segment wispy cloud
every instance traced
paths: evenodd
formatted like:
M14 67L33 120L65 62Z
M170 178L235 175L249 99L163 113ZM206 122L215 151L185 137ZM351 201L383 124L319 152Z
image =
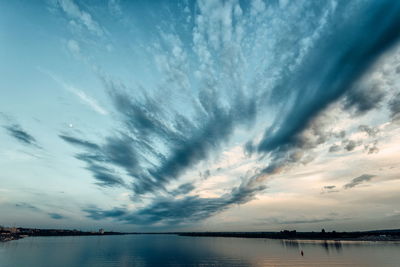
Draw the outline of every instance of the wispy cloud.
M18 208L20 208L29 209L35 211L40 211L42 210L37 207L28 203L24 202L21 202L14 205Z
M63 80L50 72L39 67L37 69L48 76L60 85L64 89L68 91L73 94L81 100L81 102L89 107L94 111L102 115L108 115L108 111L103 107L99 104L97 100L90 96L85 92L84 91L64 82Z
M8 133L11 136L16 140L22 144L27 145L38 147L39 147L37 142L35 138L21 127L19 124L13 124L9 125L3 126L4 128Z
M373 178L377 176L375 175L368 174L364 174L362 175L357 177L353 179L348 183L344 185L345 190L346 189L350 189L359 185L365 182L367 182L371 180Z
M98 22L93 19L92 15L88 12L83 10L73 0L55 0L56 5L57 5L72 19L74 19L79 23L85 26L89 32L90 32L99 36L105 35L104 34L104 29L100 26Z
M334 218L317 218L315 219L304 219L286 220L278 220L277 222L281 224L310 224L314 223L329 222L334 220Z
M59 213L53 212L49 212L47 213L42 209L38 207L28 203L24 202L20 202L20 203L15 204L15 207L24 209L28 209L34 212L38 212L47 214L50 218L58 220L63 219L67 218L66 217Z
M334 193L339 192L339 191L335 185L327 185L329 186L324 186L322 189L321 194L328 193Z
M47 214L51 217L50 218L57 220L65 219L66 217L58 213L49 213Z
M125 136L123 137L117 137L109 138L106 144L102 145L98 145L94 143L67 135L59 135L63 140L71 144L85 149L86 153L79 153L75 155L76 158L86 163L86 169L92 172L94 178L98 181L98 185L107 187L114 186L126 186L124 181L115 170L107 166L107 164L113 164L117 166L125 168L128 173L134 173L136 159L131 147L127 141L129 138Z

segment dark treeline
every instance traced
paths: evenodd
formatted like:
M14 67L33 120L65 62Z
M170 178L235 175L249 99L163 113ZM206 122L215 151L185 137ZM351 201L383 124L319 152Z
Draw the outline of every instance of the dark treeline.
M121 235L125 233L116 232L98 231L85 231L75 230L53 229L40 229L22 228L18 228L20 234L24 234L30 236L73 236L94 235Z
M323 229L319 232L298 232L295 230L285 230L278 232L145 232L133 232L129 233L119 232L108 232L101 229L98 231L88 231L57 229L41 229L16 227L10 228L0 227L0 241L8 241L30 236L89 236L112 235L139 234L170 234L182 236L205 237L228 237L251 238L289 239L330 240L359 240L382 241L400 241L400 229L388 230L359 231L349 232L338 232L334 231L328 232Z
M230 237L253 238L260 238L283 239L300 239L323 240L373 240L380 241L400 240L400 229L392 230L382 230L366 231L344 232L335 232L337 231L327 232L323 229L319 232L301 232L285 230L278 232L192 232L176 233L182 236L193 236L216 237Z

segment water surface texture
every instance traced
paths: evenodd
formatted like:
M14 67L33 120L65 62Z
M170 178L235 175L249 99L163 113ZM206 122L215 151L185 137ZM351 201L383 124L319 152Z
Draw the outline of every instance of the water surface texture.
M89 266L243 266L399 266L400 258L400 243L388 242L370 242L298 241L262 239L204 237L183 237L172 235L128 235L124 236L99 236L77 237L31 237L15 241L0 244L0 267L16 266L20 267L29 266L56 266L60 267ZM300 255L300 250L304 250L304 257Z

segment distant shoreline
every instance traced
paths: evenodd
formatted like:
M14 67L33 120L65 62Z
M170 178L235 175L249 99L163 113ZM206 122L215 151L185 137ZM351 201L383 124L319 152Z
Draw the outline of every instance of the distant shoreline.
M95 232L74 230L52 229L15 228L8 228L8 230L0 230L0 242L6 242L32 236L92 236L115 235L130 235L139 234L143 235L160 234L169 234L181 236L202 237L220 237L243 238L262 238L287 240L334 241L400 241L400 229L367 231L341 232L327 232L323 231L319 232L301 232L284 230L279 232L109 232L101 229L99 232Z
M0 228L0 242L4 242L21 239L21 238L33 236L92 236L115 235L123 235L127 233L104 231L102 228L98 231L84 231L76 230L54 229L47 229L25 228L20 227L18 228L12 227L14 228Z
M400 228L395 230L362 231L350 232L300 232L292 231L270 232L195 232L177 233L181 236L206 237L225 237L248 238L265 238L274 239L297 240L305 240L338 241L400 241Z

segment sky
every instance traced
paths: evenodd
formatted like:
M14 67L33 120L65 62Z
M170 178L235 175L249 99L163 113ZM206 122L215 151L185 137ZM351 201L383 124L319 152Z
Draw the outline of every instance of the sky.
M0 225L14 225L28 227L131 231L275 231L285 229L308 231L324 229L340 231L400 228L400 75L400 2L387 0L322 1L256 0L99 1L58 0L12 1L0 0Z

